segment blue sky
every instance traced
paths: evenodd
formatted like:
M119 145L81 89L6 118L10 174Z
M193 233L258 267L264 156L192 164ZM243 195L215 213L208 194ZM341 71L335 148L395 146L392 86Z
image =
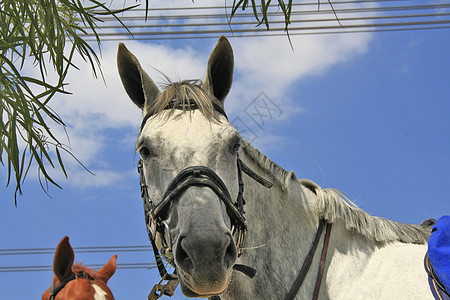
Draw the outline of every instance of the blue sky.
M250 39L229 38L237 56L234 86L226 104L231 120L239 120L254 132L254 136L246 136L270 158L287 170L294 170L299 178L310 178L322 186L339 189L363 209L371 214L407 223L416 223L450 213L450 203L447 191L450 180L450 37L448 29L332 36L296 37L294 43L294 54L285 38ZM69 161L69 180L59 179L63 189L50 188L51 199L41 191L36 178L30 177L26 183L23 196L18 198L18 208L14 207L13 188L3 189L0 204L0 249L35 248L55 247L63 235L69 235L73 246L149 245L149 252L119 253L118 263L154 262L145 229L136 168L137 156L133 151L140 121L140 112L127 97L119 83L114 59L117 43L109 42L103 45L103 66L108 87L91 76L87 65L73 77L71 84L74 95L69 99L55 99L54 107L68 122L71 147L97 176L91 176ZM203 77L207 58L217 40L215 39L147 43L127 42L129 49L134 52L152 76L158 76L151 66L160 69L175 79L182 78ZM36 299L51 284L52 272L0 273L0 287L3 299ZM158 279L157 270L118 270L109 283L117 299L144 299ZM261 92L277 106L279 113L266 120L261 127L245 113ZM51 265L53 254L0 256L0 266ZM91 264L105 263L114 253L76 253L76 260ZM283 55L273 60L264 56L280 51ZM258 60L252 62L249 51L257 51ZM2 168L0 182L6 182L6 169ZM186 299L179 290L174 299Z

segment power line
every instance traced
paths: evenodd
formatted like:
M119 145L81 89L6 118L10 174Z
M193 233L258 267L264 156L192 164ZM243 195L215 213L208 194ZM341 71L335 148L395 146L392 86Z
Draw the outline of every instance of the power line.
M355 17L347 17L339 18L340 22L365 20L363 21L371 20L394 19L416 18L420 18L443 17L450 16L450 12L446 13L418 14L397 15L381 16ZM138 28L142 28L149 29L147 28L161 29L165 28L188 27L198 27L205 26L209 27L222 26L224 27L228 25L221 22L215 22L213 23L205 23L207 24L199 23L175 24L149 24L131 25L127 25L128 29ZM335 22L336 18L325 18L320 19L313 19L307 20L303 19L299 20L292 20L290 24L313 22L311 23L326 22ZM121 29L124 27L121 25L100 25L99 28L104 29ZM242 22L234 22L230 25L236 26L245 25L254 25L255 23L251 21L246 21ZM277 25L281 24L284 25L286 22L279 20L275 20L270 22Z
M290 36L321 34L381 32L416 30L445 29L450 28L450 3L437 3L414 5L403 0L351 0L345 1L333 2L333 9L310 9L302 10L297 8L312 5L317 6L318 2L300 3L293 4L289 32ZM268 12L271 27L268 31L264 26L256 27L257 22L254 17L253 13L239 13L235 14L230 24L228 13L216 13L220 6L200 7L149 8L149 21L144 23L144 9L136 9L125 12L121 18L132 32L132 36L114 19L105 19L104 23L99 25L97 34L105 41L115 41L130 37L140 40L190 39L215 38L221 34L228 34L234 37L265 37L286 35L284 16L281 12ZM341 5L358 4L362 3L366 5L372 3L382 4L381 6L363 7L340 7ZM94 40L94 36L91 32L86 35L86 40ZM387 3L395 5L383 5Z
M289 36L316 35L341 34L357 34L364 33L387 32L415 31L426 30L443 30L450 29L450 25L448 26L442 26L420 27L398 28L377 29L357 30L335 31L333 32L329 31L301 32L289 32ZM134 37L130 40L139 41L146 41L169 40L177 40L210 39L216 39L221 35L217 34L210 35L196 35L174 36L154 36ZM246 34L234 35L226 36L229 38L241 38L248 37L246 38L261 37L286 37L286 33L284 32L282 33ZM124 41L123 35L122 37L102 38L101 42L115 42ZM91 40L87 39L87 41L94 41L96 40Z
M313 16L329 14L334 16L343 14L366 13L380 13L404 11L413 11L440 10L450 8L450 4L435 4L415 5L393 6L369 7L355 7L335 9L327 9L295 10L291 11L291 20L293 16ZM148 20L147 22L154 21L185 21L200 19L198 20L215 19L223 19L227 20L227 15L223 13L180 14L174 15L168 13L172 11L172 8L167 8L167 14L152 15L152 9L150 9ZM144 21L144 13L139 9L134 9L124 13L120 18L123 22L130 21ZM253 24L259 23L254 18L254 13L238 13L233 16L233 20L241 18L248 18L254 20ZM267 12L268 17L284 17L284 14L280 12ZM113 17L107 17L103 18L103 22L112 22L117 23L117 20Z
M357 33L386 32L413 30L447 29L450 28L450 20L444 20L442 21L425 21L371 24L357 24L347 25L342 27L338 25L326 26L293 27L289 29L290 36L303 35L309 35ZM277 28L269 31L265 30L245 29L201 30L179 31L162 32L156 31L146 31L133 33L133 40L154 40L177 39L193 39L216 38L221 34L228 34L234 37L261 37L286 36L285 28ZM97 34L102 38L102 42L111 41L119 41L131 36L129 34L117 32L118 33L101 33ZM87 41L94 41L88 38Z
M450 23L450 19L448 20L417 21L381 23L351 24L343 26L337 25L313 26L292 27L288 28L290 33L302 30L343 30L357 28L382 27L420 26L429 25L448 24ZM264 34L269 31L263 28L259 29L225 29L189 30L167 31L146 31L133 33L134 36L153 35L167 35L210 34L228 33L232 34L251 33L255 33L260 32ZM112 32L108 33L98 33L99 36L126 36L130 34L124 32ZM285 31L285 27L279 27L277 28L272 28L269 32ZM87 36L93 36L93 34L87 34Z
M72 247L76 253L88 253L121 252L146 252L151 251L151 245L144 245L142 246L103 246L81 247ZM0 256L31 255L54 254L56 248L18 248L14 249L0 249Z
M108 252L112 253L135 252L151 252L151 245L137 245L135 246L99 246L77 247L73 247L76 254L83 253L103 253ZM0 249L0 256L34 255L44 255L49 254L53 255L55 251L55 248L10 248L8 249ZM39 265L25 266L21 266L0 266L0 273L10 273L52 271L52 265ZM151 269L156 268L156 263L152 262L137 262L133 263L117 263L117 269ZM98 269L100 268L105 264L82 264L89 268Z
M201 10L216 9L214 10L221 9L232 9L232 6L226 5L219 6L200 6L168 7L150 7L150 11L167 11L188 10ZM333 4L356 4L369 3L392 2L403 2L406 0L348 0L344 1L333 1ZM315 1L311 1L313 2L292 3L292 7L299 6L319 6L321 2ZM143 8L136 8L132 10L145 12L147 10ZM272 4L271 7L276 7L277 5Z
M53 270L53 267L50 265L36 265L32 266L4 266L0 267L0 273L12 273L33 272L48 272ZM152 269L156 268L156 263L118 263L116 269ZM94 269L99 269L105 264L83 264L83 266Z

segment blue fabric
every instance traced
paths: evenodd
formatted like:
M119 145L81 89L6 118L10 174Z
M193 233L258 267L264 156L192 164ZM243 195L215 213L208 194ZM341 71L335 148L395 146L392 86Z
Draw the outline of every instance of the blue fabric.
M428 275L428 280L431 291L433 295L436 300L450 300L450 296L443 291L438 287L433 279L429 276Z
M446 287L447 292L450 291L450 216L442 216L435 224L432 229L432 233L428 241L428 253L430 261L434 271L442 283Z

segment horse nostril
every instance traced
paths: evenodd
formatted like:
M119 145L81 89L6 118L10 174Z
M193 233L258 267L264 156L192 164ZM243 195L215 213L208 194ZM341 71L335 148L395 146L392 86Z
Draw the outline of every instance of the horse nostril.
M179 238L176 244L175 250L175 261L178 267L185 273L193 275L194 273L205 268L223 268L223 271L231 269L237 260L237 250L231 233L227 233L213 239L209 239L205 240L193 235L184 236Z
M229 238L229 242L227 247L225 251L224 259L223 263L225 268L228 269L230 269L234 264L237 259L237 249L235 245L233 237L230 234Z
M177 265L181 268L186 272L191 273L193 269L193 263L188 253L183 245L184 239L184 237L180 237L180 238L177 244L175 255Z

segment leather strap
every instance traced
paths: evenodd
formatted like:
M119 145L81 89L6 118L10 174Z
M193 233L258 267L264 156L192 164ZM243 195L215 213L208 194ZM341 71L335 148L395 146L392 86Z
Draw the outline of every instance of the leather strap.
M154 286L147 299L150 300L156 300L164 296L166 296L170 297L174 296L174 292L177 287L179 283L177 279L172 279L174 280L168 280L168 282L164 284L162 284L162 280L157 284Z
M53 283L50 289L49 298L51 300L55 299L56 296L69 282L78 278L85 278L89 280L94 280L94 278L88 274L81 272L79 273L73 273L71 274L59 283L55 288L54 284Z
M323 245L321 259L319 269L317 276L314 292L312 300L317 300L319 295L322 278L323 277L324 269L326 261L329 242L331 234L332 225L331 223L327 223L326 232Z
M235 264L233 267L234 270L241 272L246 275L250 278L254 278L254 277L256 274L256 270L248 266L240 264Z
M301 269L295 281L287 295L286 294L285 300L290 300L294 299L304 281L309 270L311 266L317 246L319 242L324 226L326 222L324 219L320 219L318 228L314 239L310 249L304 261Z
M271 188L273 185L271 182L265 179L259 175L257 174L252 170L245 164L240 160L239 160L242 171L256 181L262 185L267 188Z
M177 279L176 275L174 274L169 274L166 269L164 265L164 263L160 254L155 243L155 241L154 239L150 239L155 258L156 264L161 277L162 278L166 280L170 280Z
M323 245L321 258L318 275L317 276L313 298L313 300L317 300L320 288L325 266L329 242L331 235L332 223L327 223L324 219L320 219L319 224L314 240L308 253L305 259L301 269L294 283L289 292L285 298L285 300L290 300L294 299L298 292L311 266L314 256L316 250L323 230L324 225L326 224L326 232ZM208 298L210 300L219 300L221 299L219 295L215 295ZM242 267L248 268L245 266L235 265L235 269L243 272Z
M450 295L448 291L446 290L445 285L441 282L439 278L435 272L432 265L427 252L425 255L424 262L424 267L426 271L429 276L429 285L435 299L450 299Z
M320 236L322 235L323 227L326 222L324 219L320 219L319 223L319 227L317 229L316 235L307 255L306 256L301 269L296 278L293 285L292 285L291 289L284 299L286 300L290 300L294 299L303 283L310 268L314 257L314 253L316 252L317 246L319 244Z

